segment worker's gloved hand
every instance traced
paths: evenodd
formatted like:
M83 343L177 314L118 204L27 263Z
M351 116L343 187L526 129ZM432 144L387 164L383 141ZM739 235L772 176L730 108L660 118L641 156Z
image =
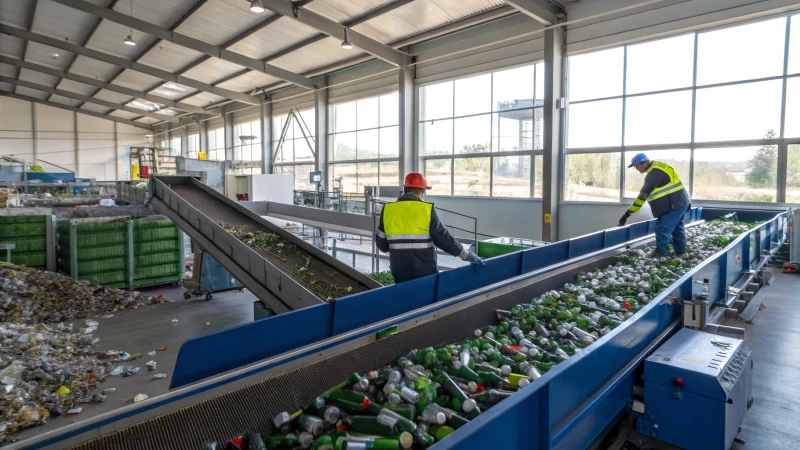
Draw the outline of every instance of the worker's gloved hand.
M630 218L631 212L627 210L626 211L619 221L618 226L621 227L625 225L628 218L629 216Z
M467 261L469 261L473 266L474 267L478 268L479 267L484 267L486 266L485 259L481 257L474 253L470 252L467 256Z

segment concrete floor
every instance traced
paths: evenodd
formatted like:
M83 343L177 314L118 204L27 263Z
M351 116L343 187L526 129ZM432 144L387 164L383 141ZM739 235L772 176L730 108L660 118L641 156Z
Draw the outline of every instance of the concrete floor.
M729 319L723 324L745 328L745 340L754 355L754 376L752 393L754 404L746 416L738 437L744 440L746 444L733 443L732 450L794 450L800 448L800 357L800 309L796 303L800 289L800 275L777 273L773 284L768 287L763 303L766 307L757 313L751 325L735 319Z
M51 418L44 425L25 430L14 436L20 440L93 417L133 403L133 397L140 393L153 397L167 392L180 347L187 339L212 333L253 320L253 302L257 299L252 293L235 291L214 293L211 301L197 299L183 300L184 289L166 286L145 288L139 290L155 296L161 294L174 302L131 310L119 311L111 319L95 318L100 324L94 335L102 339L96 347L98 351L118 350L130 353L144 353L143 358L121 364L141 367L140 371L131 377L109 376L101 385L101 389L116 388L116 392L109 393L106 402L83 404L83 413ZM146 363L151 360L157 361L157 370L152 372L146 370ZM165 373L169 377L159 380L153 379L154 373ZM152 357L146 353L156 350L156 355ZM158 351L158 347L170 347L165 351ZM75 320L76 326L84 322ZM172 323L172 319L178 319L178 323Z

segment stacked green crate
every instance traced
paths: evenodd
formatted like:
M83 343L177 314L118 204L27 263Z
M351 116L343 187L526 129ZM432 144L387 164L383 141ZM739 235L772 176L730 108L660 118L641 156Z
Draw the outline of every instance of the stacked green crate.
M40 268L45 268L47 263L46 234L46 220L48 216L42 215L34 216L0 216L0 243L9 244L15 244L16 248L11 251L11 262L14 264ZM0 260L5 261L5 250L0 255Z
M85 221L77 220L74 225L68 220L59 221L57 225L59 246L58 266L60 270L82 280L86 280L109 287L133 287L150 284L181 280L183 276L183 234L170 220L162 218L151 218L99 221L92 219ZM72 254L73 246L77 250L74 258Z
M134 285L140 285L179 280L183 278L184 262L183 233L169 219L161 218L144 218L133 221L134 269Z

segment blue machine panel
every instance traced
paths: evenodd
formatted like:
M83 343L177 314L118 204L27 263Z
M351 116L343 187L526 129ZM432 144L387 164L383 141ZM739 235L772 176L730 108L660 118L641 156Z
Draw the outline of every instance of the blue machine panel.
M752 376L753 361L751 353L744 341L689 329L682 329L644 361L645 391L645 413L640 415L637 421L639 431L675 446L687 449L726 449L730 447L747 410L751 404Z

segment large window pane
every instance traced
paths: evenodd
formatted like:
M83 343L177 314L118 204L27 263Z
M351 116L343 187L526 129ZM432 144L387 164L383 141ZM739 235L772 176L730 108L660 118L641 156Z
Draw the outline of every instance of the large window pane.
M492 151L508 151L529 150L533 149L535 135L534 124L534 111L529 109L516 111L502 112L493 116Z
M285 123L289 116L284 114L279 116L273 117L272 121L273 137L274 140L279 140ZM289 130L289 134L285 137L291 138L291 130Z
M390 162L380 162L379 185L382 186L397 186L400 184L399 179L399 161L394 161Z
M304 162L313 161L314 159L312 150L312 146L314 145L313 141L300 138L302 139L294 139L294 154L296 162Z
M399 156L399 126L393 126L380 129L380 158L395 157Z
M627 98L626 110L625 145L636 145L674 143L691 142L691 121L692 91L682 91L669 93L634 97Z
M357 142L358 146L357 155L358 159L373 159L379 157L379 129L371 129L373 130L359 131L357 133Z
M332 132L337 133L347 131L352 131L356 129L356 102L349 102L346 103L334 105L333 110Z
M454 120L454 148L456 154L490 152L491 114L486 115L467 117Z
M531 156L511 156L509 157L495 157L493 163L492 196L497 197L513 197L526 198L530 196Z
M543 185L543 155L538 155L534 157L534 191L533 198L541 198L543 194L542 195Z
M455 80L455 116L459 116L482 113L491 111L491 99L492 93L491 78L491 74L484 75Z
M483 157L481 158L458 158L454 160L454 195L459 196L489 196L490 192L490 157Z
M604 153L602 154L569 154L566 159L567 171L567 185L565 195L565 201L572 201L619 202L620 172L620 153Z
M574 101L623 95L624 48L620 47L607 50L569 57L569 100Z
M543 105L544 99L544 91L545 69L545 63L536 64L535 96L536 100Z
M608 100L570 105L569 113L568 148L615 146L621 145L622 125L622 99Z
M357 192L362 193L364 192L364 187L369 186L379 186L379 163L375 162L369 163L358 163L358 181Z
M282 145L280 151L278 151L278 141L274 142L273 147L273 156L277 150L278 152L277 157L275 160L277 163L294 162L294 149L293 151L294 144L294 140L285 140Z
M800 15L796 15L791 18L791 33L790 37L789 50L788 73L793 74L800 73Z
M310 182L310 173L314 167L311 165L295 165L294 168L294 186L296 190L314 190L314 186Z
M379 98L380 106L380 127L395 125L399 123L398 119L399 111L399 95L396 91L395 93L384 95Z
M698 56L697 79L698 85L711 84L781 75L783 71L783 65L786 17L698 34Z
M694 181L693 198L706 200L772 202L776 202L777 146L763 146L761 147L746 147L703 149L696 149L694 153Z
M800 144L788 145L787 164L786 195L786 203L800 203Z
M375 128L379 126L379 100L378 96L373 98L367 99L357 101L357 129Z
M534 96L534 65L522 67L493 73L493 111L499 111L534 106L532 103Z
M422 106L420 114L420 119L425 120L453 117L453 81L446 82L427 86L420 88L420 94Z
M353 163L347 163L345 164L331 164L330 166L332 186L337 187L341 185L344 193L359 193L357 185L357 164Z
M800 79L799 77L787 79L786 110L784 137L800 137ZM800 20L797 21L798 27L800 27ZM800 34L800 30L798 30L798 34ZM800 48L798 48L798 52L800 52Z
M425 160L425 177L431 189L426 192L431 195L451 195L451 183L452 159L438 159L434 160Z
M697 90L696 122L695 141L700 142L763 138L771 129L778 133L780 126L782 80L774 80L765 82L751 83Z
M176 137L172 137L170 141L170 147L175 155L180 155L182 150L181 142L181 138L182 137L178 136Z
M301 118L305 124L307 132L310 132L311 136L316 136L316 132L315 113L314 109L309 109L304 111L300 111ZM294 137L300 137L299 135Z
M421 146L420 150L423 155L440 155L453 153L453 119L446 120L427 121L420 124L419 134L419 138Z
M341 133L332 135L333 160L353 160L357 158L356 146L356 132L351 132L349 133Z
M683 184L688 190L690 186L690 150L686 149L684 150L655 150L645 152L648 157L651 161L657 161L665 163L671 166L677 173ZM627 151L624 154L626 168L624 173L625 179L625 190L624 197L631 198L638 196L645 179L646 174L641 174L634 168L627 168L633 156L639 153L638 151Z
M629 46L627 50L626 94L632 94L692 86L694 51L694 34L687 35Z

